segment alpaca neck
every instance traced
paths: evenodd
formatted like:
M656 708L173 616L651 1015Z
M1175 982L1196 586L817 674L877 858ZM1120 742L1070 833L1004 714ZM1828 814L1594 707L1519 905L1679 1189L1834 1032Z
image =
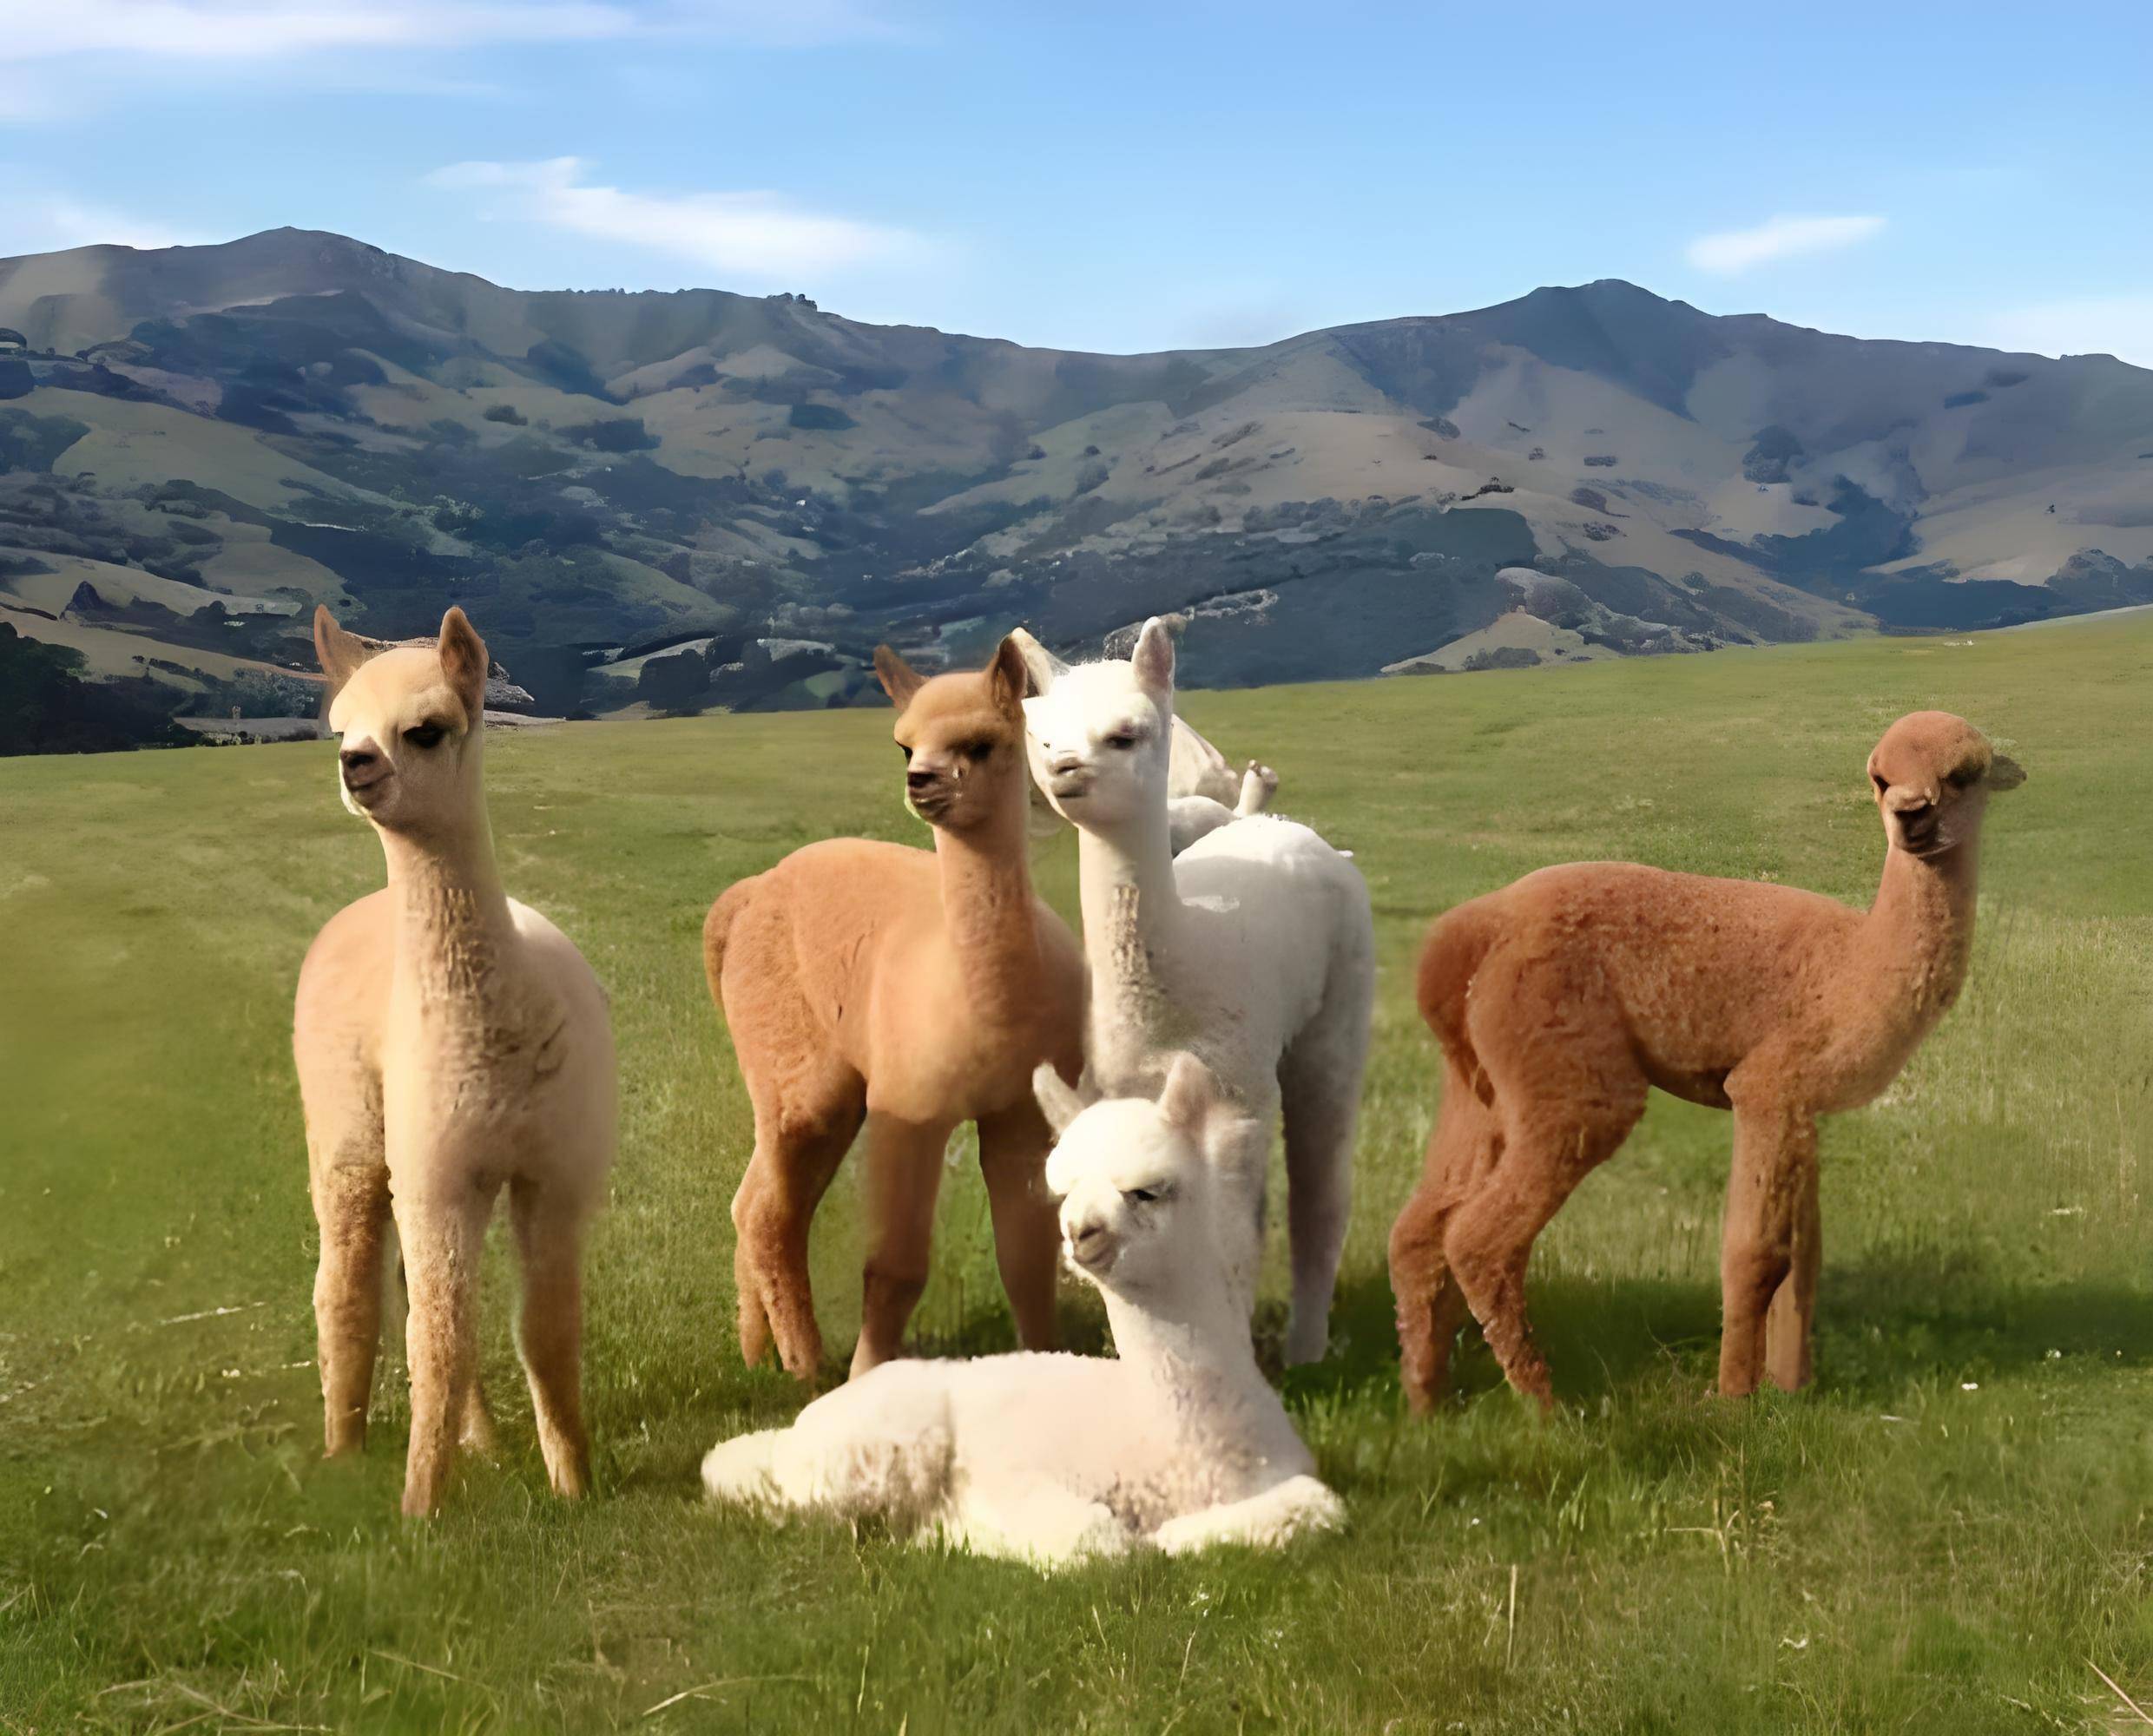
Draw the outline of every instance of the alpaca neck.
M515 932L508 900L499 878L483 798L474 786L471 801L451 825L410 832L381 832L391 891L398 902L395 979L417 995L422 1011L440 1011L482 1002L498 982L502 963Z
M1246 1314L1232 1294L1234 1287L1222 1272L1198 1273L1193 1269L1182 1274L1173 1293L1137 1298L1103 1292L1117 1358L1136 1371L1159 1402L1156 1414L1173 1417L1177 1433L1203 1435L1215 1424L1248 1415L1248 1405L1277 1403L1254 1358Z
M1935 857L1919 858L1895 847L1889 848L1879 892L1863 926L1861 956L1871 965L1879 999L1924 1033L1953 1003L1962 984L1971 951L1976 904L1979 831L1972 826L1954 846Z
M1025 832L1026 806L1024 787L1011 784L1009 799L999 802L987 822L962 832L936 828L935 841L945 930L958 958L969 1005L990 1017L1000 1017L1037 1004L1039 992L1039 938Z
M1154 1023L1149 1011L1165 997L1156 980L1156 963L1181 917L1182 904L1175 878L1162 766L1155 800L1147 800L1135 817L1103 829L1080 828L1079 844L1080 895L1085 948L1092 972L1094 1003L1099 1017L1114 1028L1142 1031Z

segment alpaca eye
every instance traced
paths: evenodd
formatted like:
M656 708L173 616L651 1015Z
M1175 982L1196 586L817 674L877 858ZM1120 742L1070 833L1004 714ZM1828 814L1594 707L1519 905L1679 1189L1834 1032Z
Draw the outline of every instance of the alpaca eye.
M1159 1197L1158 1190L1147 1188L1124 1189L1124 1198L1133 1203L1148 1204L1156 1201Z
M1105 745L1118 751L1128 751L1136 746L1136 738L1133 733L1123 732L1109 736Z
M404 733L405 740L412 746L423 750L431 749L438 745L443 739L444 732L441 726L431 722L409 727Z
M991 754L992 746L991 741L980 740L970 744L965 750L967 758L975 763L984 761Z

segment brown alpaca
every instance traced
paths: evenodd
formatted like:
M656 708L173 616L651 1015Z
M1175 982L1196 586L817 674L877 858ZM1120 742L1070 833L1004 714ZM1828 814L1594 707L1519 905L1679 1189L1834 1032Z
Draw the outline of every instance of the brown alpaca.
M1046 1060L1074 1082L1082 1069L1086 977L1082 951L1064 924L1032 893L1026 835L1030 782L1021 702L1027 678L1017 646L1005 640L984 673L921 677L886 646L876 652L877 674L899 713L893 733L905 754L907 804L935 829L934 851L850 838L811 844L721 896L704 925L705 959L755 1112L756 1147L733 1204L741 1354L752 1365L774 1341L787 1371L811 1378L822 1357L807 1264L809 1224L825 1190L865 1120L870 1235L854 1376L894 1357L926 1279L933 1213L947 1141L960 1122L976 1121L1001 1275L1025 1347L1052 1345L1059 1225L1041 1178L1051 1134L1031 1093L1032 1069Z
M1972 944L1979 829L1988 793L2022 782L2023 773L1959 717L1923 711L1895 722L1867 762L1888 845L1880 893L1867 914L1802 890L1603 862L1548 868L1452 911L1434 923L1419 960L1419 1006L1445 1052L1445 1088L1421 1181L1392 1229L1390 1257L1408 1401L1425 1412L1444 1389L1452 1337L1469 1305L1514 1388L1551 1404L1549 1375L1527 1323L1523 1282L1532 1243L1584 1174L1614 1154L1643 1111L1649 1086L1735 1113L1735 1154L1723 1228L1721 1392L1749 1394L1763 1374L1789 1391L1809 1379L1811 1323L1820 1256L1815 1118L1867 1103L1885 1089L1958 996Z
M435 1511L459 1442L483 1445L490 1435L477 1374L477 1266L495 1198L505 1184L524 1279L518 1335L551 1486L564 1496L585 1492L589 1463L580 1397L580 1253L585 1223L602 1200L615 1134L615 1063L605 996L583 958L550 921L505 896L496 866L481 779L487 651L460 609L449 610L436 645L383 648L346 632L318 608L314 642L330 686L343 806L373 825L385 849L389 884L332 917L311 946L299 976L293 1030L320 1246L315 1298L326 1450L333 1456L362 1447L378 1343L383 1270L392 1220L408 1279L412 1424L403 1509L414 1516Z

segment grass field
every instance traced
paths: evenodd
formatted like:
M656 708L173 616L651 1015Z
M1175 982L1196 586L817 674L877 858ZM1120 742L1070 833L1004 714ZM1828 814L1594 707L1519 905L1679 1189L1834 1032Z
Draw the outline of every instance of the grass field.
M1186 710L1228 749L1279 766L1285 808L1354 851L1373 889L1384 970L1334 1354L1287 1389L1352 1529L1281 1555L1136 1561L1051 1579L812 1522L774 1527L702 1506L695 1467L709 1443L798 1404L782 1377L741 1369L733 1337L728 1200L750 1141L745 1099L700 976L699 923L721 886L826 833L925 836L900 808L886 712L572 727L489 745L492 813L510 886L575 935L611 990L624 1070L623 1151L589 1260L589 1388L601 1489L574 1509L547 1499L512 1356L501 1249L490 1278L485 1364L505 1438L431 1526L396 1517L405 1422L399 1356L386 1359L364 1462L322 1463L309 1296L314 1240L286 1033L294 970L316 926L381 877L375 840L337 806L326 744L0 763L0 1720L5 1730L753 1730L2029 1731L2143 1728L2095 1669L2153 1708L2153 620L2143 616L1968 641L1882 640L1528 673L1191 696ZM1801 1396L1715 1401L1716 1239L1729 1121L1665 1100L1558 1219L1535 1257L1534 1304L1564 1404L1544 1423L1512 1398L1477 1345L1460 1358L1463 1397L1428 1424L1403 1417L1381 1251L1434 1111L1434 1050L1411 1010L1409 959L1431 914L1542 863L1607 855L1868 898L1883 852L1862 758L1894 714L1930 705L1971 715L2031 773L1991 814L1976 959L1963 1003L1883 1101L1827 1126L1817 1386ZM938 1354L1009 1345L977 1174L954 1152L921 1341ZM858 1318L856 1176L847 1168L817 1226L819 1301L838 1351ZM1074 847L1065 837L1042 858L1049 893L1074 914ZM1078 1341L1099 1343L1100 1316L1070 1292Z

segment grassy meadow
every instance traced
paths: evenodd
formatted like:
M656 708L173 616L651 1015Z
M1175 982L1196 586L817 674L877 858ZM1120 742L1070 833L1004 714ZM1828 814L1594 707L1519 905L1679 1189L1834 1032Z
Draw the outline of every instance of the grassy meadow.
M575 1509L548 1499L510 1342L506 1249L491 1257L484 1361L504 1440L428 1526L397 1517L405 1421L400 1353L385 1357L364 1461L322 1463L310 1299L314 1239L287 1025L296 966L319 924L381 878L373 838L337 805L327 744L0 762L0 1730L487 1731L2091 1731L2143 1727L2117 1692L2153 1702L2153 618L2143 615L1963 640L1880 640L1532 672L1188 696L1187 713L1228 750L1279 767L1282 808L1353 851L1373 890L1384 970L1334 1353L1287 1389L1352 1529L1280 1555L1138 1560L1044 1579L825 1522L774 1525L704 1508L695 1470L709 1443L800 1403L782 1376L741 1368L733 1334L729 1198L751 1141L746 1100L700 976L699 926L715 892L811 838L850 832L912 840L884 711L573 726L489 744L491 811L508 884L575 936L611 990L624 1074L622 1152L589 1255L588 1387L600 1491ZM1991 812L1975 960L1963 1002L1885 1100L1825 1129L1826 1257L1814 1391L1715 1401L1717 1232L1730 1121L1664 1099L1542 1239L1531 1290L1563 1405L1544 1422L1514 1400L1477 1344L1459 1357L1460 1397L1430 1424L1403 1415L1382 1249L1432 1120L1438 1069L1410 1003L1411 957L1432 914L1544 863L1605 856L1804 885L1866 903L1883 855L1862 760L1894 715L1932 705L1970 715L2031 773ZM961 1145L952 1152L920 1343L935 1354L1009 1347L981 1187ZM858 1318L858 1175L847 1166L816 1228L818 1300L836 1355ZM1076 851L1066 836L1040 855L1045 890L1074 918ZM1097 1346L1101 1316L1070 1288L1072 1335ZM1259 1332L1274 1340L1284 1312L1276 1261Z

